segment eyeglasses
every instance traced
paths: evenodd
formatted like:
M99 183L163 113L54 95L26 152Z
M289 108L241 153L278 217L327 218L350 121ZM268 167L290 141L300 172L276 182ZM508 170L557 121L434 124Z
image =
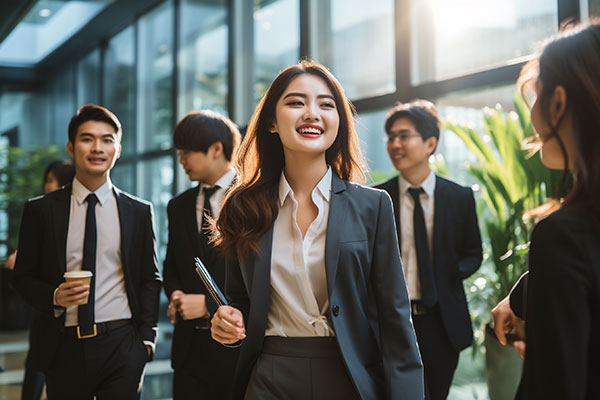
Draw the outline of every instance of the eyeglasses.
M411 138L416 137L420 137L421 135L417 133L417 134L395 133L391 133L386 137L384 138L384 142L390 144L394 143L397 139L399 139L401 143L405 143Z

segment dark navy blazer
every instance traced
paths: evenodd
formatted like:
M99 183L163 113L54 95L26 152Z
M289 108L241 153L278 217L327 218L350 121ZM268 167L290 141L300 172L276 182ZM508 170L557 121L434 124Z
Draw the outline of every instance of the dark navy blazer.
M473 338L472 326L463 285L463 280L473 274L481 266L482 256L481 238L477 219L474 199L472 190L436 175L436 181L434 197L433 260L434 272L439 301L440 312L447 336L455 349L459 351L471 345ZM394 207L394 214L398 231L399 243L401 249L399 190L398 176L375 187L385 190L390 194Z
M331 196L326 237L325 260L331 320L341 354L357 392L363 399L422 399L424 395L422 365L411 320L409 301L399 254L391 201L386 192L343 181L333 173ZM243 398L252 369L261 351L266 327L270 293L270 273L273 232L272 227L259 241L260 254L254 259L227 263L227 276L226 291L232 305L243 312L245 320L247 337L242 344L234 385L236 399Z

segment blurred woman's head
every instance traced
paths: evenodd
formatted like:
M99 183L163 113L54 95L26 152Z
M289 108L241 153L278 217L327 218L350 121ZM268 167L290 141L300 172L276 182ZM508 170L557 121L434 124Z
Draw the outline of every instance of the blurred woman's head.
M44 186L44 193L48 193L57 189L73 181L75 174L75 169L73 163L67 160L58 160L53 162L52 162L46 167L43 178Z
M600 24L597 19L586 22L568 26L545 43L538 57L526 64L517 83L522 89L527 82L535 82L536 99L531 110L531 120L539 138L542 162L550 168L572 170L576 181L566 202L582 202L597 210L600 199L597 189L600 185Z

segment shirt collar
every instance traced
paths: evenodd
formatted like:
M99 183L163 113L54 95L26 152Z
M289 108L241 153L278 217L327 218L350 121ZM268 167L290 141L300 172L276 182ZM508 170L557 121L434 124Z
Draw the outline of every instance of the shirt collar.
M433 196L435 188L436 178L432 170L430 172L426 179L421 183L420 187L422 187L424 191L429 197ZM418 187L413 185L409 182L400 174L398 178L399 180L399 189L401 195L406 193L410 187Z
M332 175L332 171L329 165L327 171L323 177L317 184L313 192L314 193L316 189L321 193L322 197L329 203L331 195ZM287 197L293 192L291 187L287 181L285 177L283 170L280 177L279 190L279 198L280 206L282 207Z
M219 186L221 188L228 188L232 183L235 178L236 174L236 173L235 169L231 168L220 178L215 182L215 186ZM208 188L212 187L210 186L205 184L201 184L201 189Z
M76 178L74 178L72 186L72 194L75 198L78 203L81 204L85 201L86 197L92 192L88 189ZM99 200L100 205L104 205L108 200L112 194L113 185L109 177L107 181L99 188L94 192Z

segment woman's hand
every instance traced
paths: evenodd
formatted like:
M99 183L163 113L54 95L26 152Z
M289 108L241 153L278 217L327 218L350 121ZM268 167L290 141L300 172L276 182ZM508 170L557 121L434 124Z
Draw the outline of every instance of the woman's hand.
M507 345L507 339L506 335L509 333L514 333L518 339L512 341L512 344L523 359L525 351L525 333L523 320L522 320L515 315L510 307L510 298L508 295L493 308L492 313L494 320L494 330L499 342L503 345Z
M233 344L246 338L243 317L242 313L236 308L228 306L220 306L217 311L213 316L211 322L211 333L213 339L223 344Z

